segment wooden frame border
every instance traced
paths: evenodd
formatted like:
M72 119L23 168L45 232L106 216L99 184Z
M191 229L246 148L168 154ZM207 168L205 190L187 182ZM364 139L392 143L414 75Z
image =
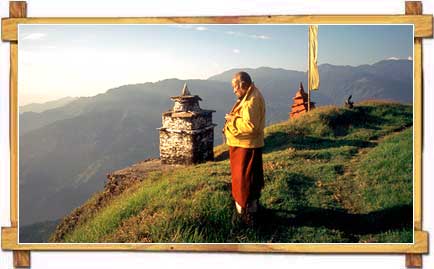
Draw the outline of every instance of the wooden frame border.
M9 18L2 18L2 40L10 42L10 109L11 211L11 227L2 227L2 250L14 250L14 266L19 267L30 267L30 250L131 250L166 251L223 252L266 252L303 253L405 253L408 267L421 267L422 263L421 254L428 254L428 233L422 230L422 128L423 118L422 95L423 91L422 48L422 38L433 37L433 15L422 15L422 3L417 1L406 2L406 15L310 15L288 16L241 16L219 17L158 17L136 18L27 18L27 5L25 1L11 1ZM18 191L17 176L18 170L17 153L17 117L18 45L17 41L18 24L102 24L106 23L125 24L170 24L175 23L198 24L280 24L284 23L293 24L414 24L414 131L415 135L414 140L414 240L413 244L298 244L103 244L18 244Z
M283 15L273 16L238 16L216 17L155 17L133 18L2 18L2 41L17 41L17 24L113 24L120 24L280 24L286 23L291 24L386 24L414 24L415 28L415 37L432 37L432 15L314 15L309 15L287 16Z
M16 227L8 228L2 227L2 248L6 250L105 250L117 250L176 251L201 252L236 252L259 253L263 252L278 253L375 253L382 254L387 253L400 254L404 253L409 254L424 254L428 253L428 233L424 231L415 231L415 244L402 244L398 243L394 244L366 244L362 243L352 244L313 244L309 243L281 244L268 244L264 243L254 244L228 244L224 243L220 244L200 243L196 244L172 243L165 244L159 243L154 244L136 243L115 244L103 243L83 243L73 244L69 243L31 244L17 244L17 237L18 231Z

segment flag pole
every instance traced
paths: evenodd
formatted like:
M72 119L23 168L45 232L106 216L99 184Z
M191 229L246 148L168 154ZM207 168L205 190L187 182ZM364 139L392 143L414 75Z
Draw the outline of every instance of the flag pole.
M307 77L308 81L308 112L310 111L310 87L311 89L310 80L310 26L308 26L308 68L307 72L308 78Z

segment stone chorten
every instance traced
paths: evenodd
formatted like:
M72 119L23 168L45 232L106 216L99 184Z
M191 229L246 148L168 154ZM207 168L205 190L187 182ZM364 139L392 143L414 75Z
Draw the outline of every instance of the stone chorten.
M291 111L289 114L289 118L295 118L304 113L307 112L308 108L308 94L304 92L303 86L301 82L300 83L299 89L296 93L295 97L293 97L293 103L291 107ZM311 109L315 108L314 104L316 104L314 102L310 102L310 107Z
M212 123L212 114L215 110L205 110L200 108L199 103L202 99L196 95L193 96L188 89L187 84L185 83L180 96L172 96L171 99L174 103L172 110L162 113L162 126L159 130L160 138L160 159L162 164L196 164L214 159L213 149L214 127L217 125Z

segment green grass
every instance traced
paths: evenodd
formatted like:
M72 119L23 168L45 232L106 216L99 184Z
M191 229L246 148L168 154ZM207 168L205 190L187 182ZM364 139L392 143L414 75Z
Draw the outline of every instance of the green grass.
M412 127L397 134L388 137L378 146L371 151L362 159L357 168L359 179L364 178L367 184L363 186L363 198L368 206L365 208L368 210L378 210L384 207L391 207L397 204L411 204L413 195L412 180L413 165L412 146Z
M264 208L259 225L256 229L244 227L241 223L231 221L234 208L231 193L231 180L226 146L222 145L215 148L216 161L169 171L152 173L135 189L121 194L74 229L63 238L63 242L311 242L412 242L412 106L399 104L370 102L362 104L351 110L333 107L319 108L299 118L267 127L264 152L265 185L260 201Z

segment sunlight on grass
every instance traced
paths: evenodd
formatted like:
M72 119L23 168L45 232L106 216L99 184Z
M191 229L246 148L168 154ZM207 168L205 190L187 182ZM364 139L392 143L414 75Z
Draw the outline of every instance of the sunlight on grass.
M399 104L367 102L352 109L339 108L331 106L319 108L298 118L269 126L265 131L264 168L266 183L260 201L265 209L262 213L262 219L257 229L246 228L232 219L234 208L231 193L229 163L227 159L227 146L219 145L214 150L217 161L178 169L168 172L153 172L135 189L121 194L97 212L85 212L92 215L64 238L65 242L308 242L408 242L412 240L412 216L407 216L412 204L412 106Z

